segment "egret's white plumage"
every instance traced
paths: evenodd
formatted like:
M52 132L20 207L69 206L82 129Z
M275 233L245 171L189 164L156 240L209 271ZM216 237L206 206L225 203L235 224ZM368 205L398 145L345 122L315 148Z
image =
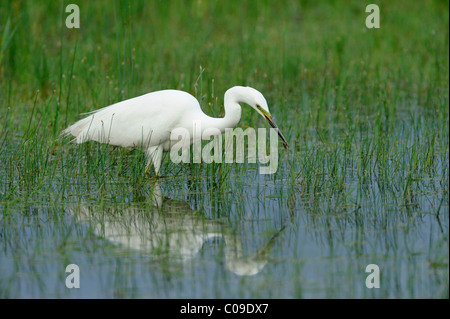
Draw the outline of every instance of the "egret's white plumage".
M226 91L224 100L225 116L221 118L214 118L204 114L197 100L189 93L177 90L165 90L153 92L117 103L89 113L87 117L82 119L65 129L62 134L71 135L75 137L74 141L79 144L88 141L95 141L123 147L136 147L144 149L148 158L147 169L153 161L155 173L159 173L163 151L169 151L172 143L171 136L172 129L185 128L193 137L193 123L197 122L201 126L202 133L211 128L217 129L222 133L228 128L232 128L237 125L241 117L241 109L240 102L248 104L267 120L271 126L277 130L286 148L287 142L271 118L267 103L263 95L258 91L250 87L235 86ZM203 138L211 138L202 134Z

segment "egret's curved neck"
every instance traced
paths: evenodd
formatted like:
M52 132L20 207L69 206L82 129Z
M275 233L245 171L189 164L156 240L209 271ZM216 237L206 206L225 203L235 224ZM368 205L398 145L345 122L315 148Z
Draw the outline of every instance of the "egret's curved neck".
M217 128L223 133L226 128L232 128L236 126L239 122L241 118L241 107L238 102L248 103L247 98L245 93L246 91L246 87L235 86L226 91L224 98L225 117L221 118L215 118L209 117L204 126L203 124L201 129L212 128Z

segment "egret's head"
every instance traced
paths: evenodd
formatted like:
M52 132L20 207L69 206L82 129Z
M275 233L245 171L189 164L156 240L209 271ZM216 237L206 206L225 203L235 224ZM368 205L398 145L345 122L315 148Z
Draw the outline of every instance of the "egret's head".
M267 104L267 102L262 93L253 88L249 87L245 87L245 92L242 101L246 103L256 110L260 115L264 117L271 126L275 129L282 140L284 148L287 149L288 145L286 140L281 132L278 127L273 120Z
M264 114L270 114L266 99L264 97L259 91L250 87L245 87L246 92L245 93L244 102L251 106L254 109L262 116L264 116Z

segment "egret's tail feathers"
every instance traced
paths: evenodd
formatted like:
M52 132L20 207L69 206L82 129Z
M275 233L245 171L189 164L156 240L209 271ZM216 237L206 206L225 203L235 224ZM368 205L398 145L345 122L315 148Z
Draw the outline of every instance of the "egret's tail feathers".
M94 117L90 116L89 117L82 119L78 121L61 132L61 136L71 136L69 135L76 137L71 141L73 142L77 142L75 143L80 144L90 139L88 137L88 132L93 119L93 118Z

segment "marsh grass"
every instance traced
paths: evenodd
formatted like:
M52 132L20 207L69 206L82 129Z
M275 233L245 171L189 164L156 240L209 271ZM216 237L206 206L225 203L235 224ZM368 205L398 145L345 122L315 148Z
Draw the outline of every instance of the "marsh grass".
M151 91L168 88L186 90L198 98L206 114L223 117L223 93L232 85L250 85L263 92L276 121L289 142L289 151L279 149L279 169L274 175L258 175L258 165L249 163L173 164L166 154L162 166L164 192L168 197L186 200L195 209L211 219L227 220L235 229L251 232L251 220L270 221L265 231L269 232L286 222L292 228L306 224L314 241L325 242L330 251L350 235L349 254L353 256L381 255L379 246L402 246L396 236L417 242L410 233L425 223L438 233L428 243L427 261L434 280L422 274L427 291L420 294L416 286L392 285L377 296L410 296L441 297L448 293L448 267L449 101L448 2L382 2L382 28L375 30L364 28L365 8L359 1L299 2L244 1L237 6L234 2L121 1L81 3L81 29L68 29L64 26L66 2L44 1L2 1L0 9L0 204L3 220L14 217L16 211L28 206L61 207L74 203L102 203L106 205L146 201L153 190L153 177L144 175L145 157L142 152L90 142L75 146L60 135L61 130L80 118L80 114ZM302 285L288 288L288 296L339 295L339 290L323 290L349 279L348 287L356 284L350 273L356 267L345 263L347 270L329 264L332 273L323 287L312 286L304 274L310 272L308 263L302 258L292 261L299 267L286 269L283 263L275 265L272 272L283 271L298 279ZM267 127L264 120L244 106L240 127ZM224 274L218 282L228 288L216 292L218 297L234 291L233 280ZM301 257L306 250L294 230L288 242ZM347 296L369 297L368 292L344 290ZM405 259L393 257L387 261L402 268ZM394 256L405 254L390 247ZM254 289L250 296L261 295Z

